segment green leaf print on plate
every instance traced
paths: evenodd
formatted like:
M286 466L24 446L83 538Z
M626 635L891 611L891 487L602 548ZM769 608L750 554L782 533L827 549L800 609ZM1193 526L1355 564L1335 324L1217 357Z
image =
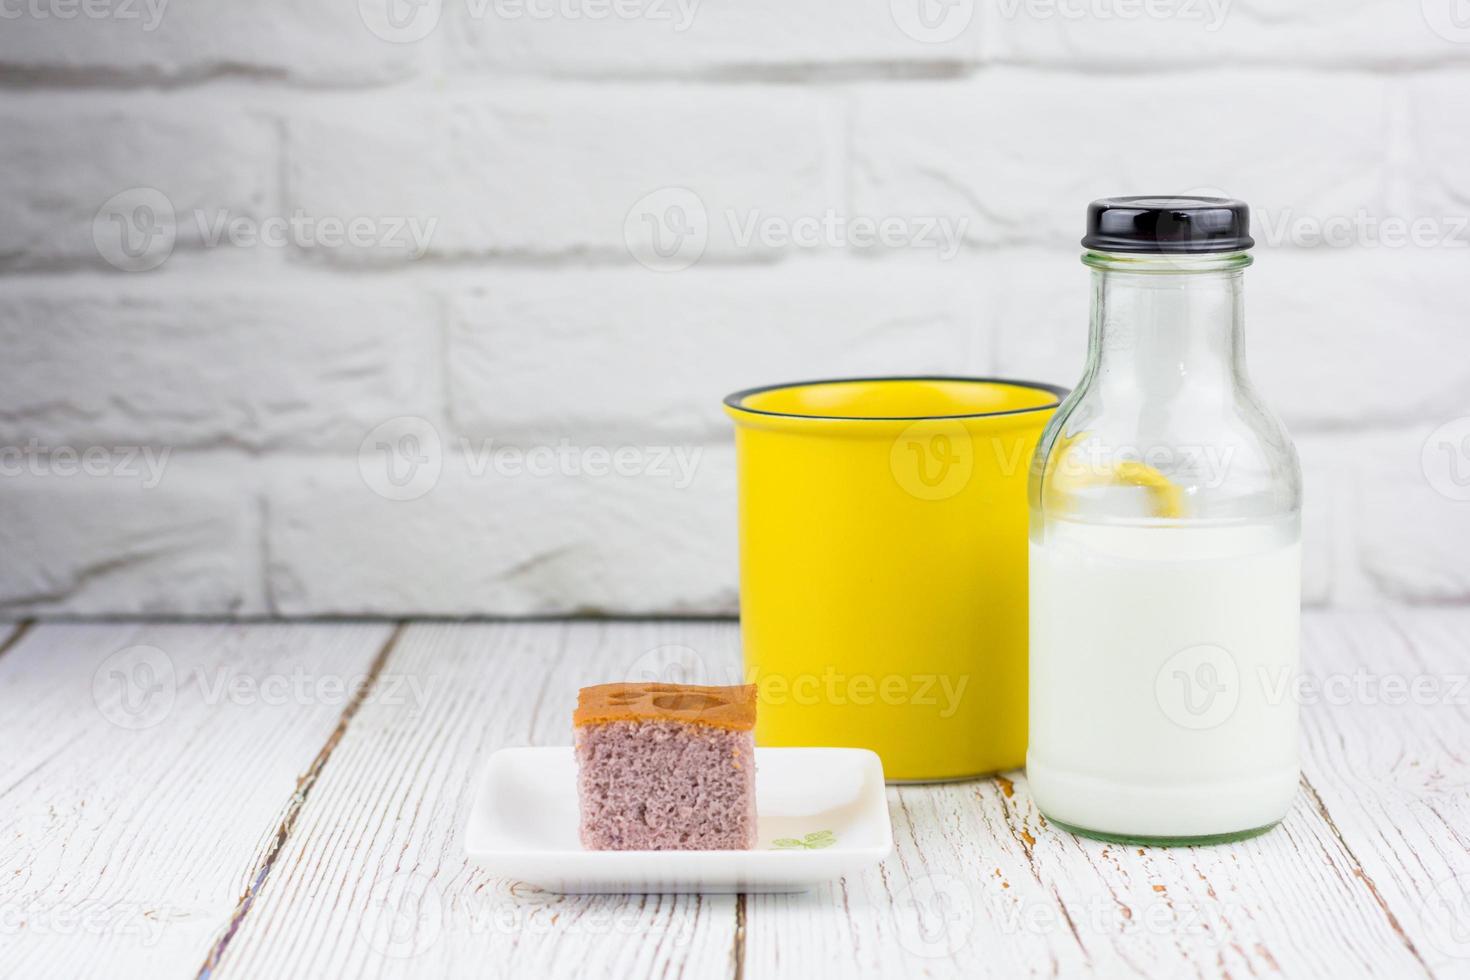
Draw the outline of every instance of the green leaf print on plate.
M819 849L829 847L836 842L835 836L831 830L823 830L805 835L802 839L788 838L780 838L773 841L773 847L777 849Z

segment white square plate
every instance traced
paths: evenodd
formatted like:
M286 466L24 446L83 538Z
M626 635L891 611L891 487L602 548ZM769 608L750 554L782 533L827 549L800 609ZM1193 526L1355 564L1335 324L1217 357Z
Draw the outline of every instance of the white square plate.
M872 751L843 748L756 748L758 845L751 851L589 851L580 847L576 767L572 747L504 749L493 754L471 811L465 837L468 857L495 875L520 880L560 893L681 892L797 892L873 865L890 854L892 839L881 761Z

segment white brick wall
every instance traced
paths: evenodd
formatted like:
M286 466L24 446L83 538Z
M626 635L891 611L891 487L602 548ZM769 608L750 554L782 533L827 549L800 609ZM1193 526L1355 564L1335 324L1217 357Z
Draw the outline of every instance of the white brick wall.
M636 86L510 85L488 94L387 94L345 106L336 98L291 116L285 163L288 205L314 215L428 215L438 222L426 253L431 257L588 256L603 259L626 258L624 220L635 201L663 187L691 188L712 213L732 208L802 215L840 206L838 169L839 102L831 96L794 89L696 87L645 90ZM710 259L736 254L728 224L711 222Z
M485 610L510 615L615 611L631 614L696 614L735 609L735 585L729 570L736 562L732 507L733 451L726 446L692 447L681 462L629 441L627 448L639 450L639 476L605 475L564 474L525 456L518 467L477 438L466 445L452 439L444 441L444 471L428 494L410 501L386 500L365 486L355 458L294 466L270 486L266 525L269 594L273 610L291 616L323 612L452 615Z
M337 4L41 0L5 10L0 27L0 164L11 177L0 220L0 614L726 614L737 607L732 452L719 397L738 386L824 375L913 372L1002 374L1072 384L1085 354L1087 282L1075 245L1085 202L1102 194L1219 189L1257 206L1258 265L1247 275L1249 362L1263 392L1293 429L1308 479L1306 593L1313 604L1470 602L1470 420L1470 178L1470 35L1450 0L1002 0L935 4L927 0L442 0L390 21L385 0ZM886 221L894 233L875 245L861 229Z
M187 470L159 447L146 457L140 448L115 450L113 472L91 475L81 472L82 460L50 459L45 472L7 471L0 500L0 548L6 556L0 598L5 608L35 614L156 614L247 615L265 612L257 496L227 469L197 459Z
M861 87L854 92L852 155L855 209L866 214L968 215L970 240L987 246L1038 240L1075 245L1083 202L1116 193L1118 187L1154 187L1162 194L1217 187L1264 209L1335 215L1364 203L1375 207L1384 187L1388 147L1382 137L1389 83L1378 76L1348 77L1281 70L1213 71L1147 76L1097 74L1081 83L1076 75L1049 71L996 69L963 81Z
M179 215L223 209L243 217L258 218L276 192L277 140L269 118L246 109L240 101L199 98L190 93L168 98L140 92L124 99L104 92L93 96L38 90L6 93L0 116L0 169L19 178L13 191L0 197L0 257L15 268L100 265L102 258L93 236L95 215L106 201L140 187L162 193ZM178 221L178 249L197 246L196 222Z
M507 0L501 16L475 16L475 4L454 5L445 20L452 25L450 56L455 67L467 71L507 71L558 74L690 75L721 76L751 68L836 67L859 65L903 65L915 70L976 64L981 17L971 16L936 43L921 44L904 32L886 0L811 0L802 4L777 0L625 0L639 16L603 19L536 16L549 5Z
M450 410L458 429L477 437L551 442L570 435L606 441L631 432L658 439L726 443L729 424L718 397L762 379L790 379L882 373L897 363L917 372L986 372L990 367L987 328L973 317L977 295L971 284L941 268L893 269L880 277L855 262L821 270L796 262L769 268L694 268L674 276L601 269L583 273L569 290L564 270L501 272L454 298L449 328Z
M0 33L0 66L19 77L57 83L195 82L216 76L237 74L260 80L285 79L305 85L359 85L403 78L424 62L424 50L414 45L387 45L364 29L353 4L313 4L292 0L255 0L245 5L222 0L90 0L107 16L87 16L78 2L33 5L7 4L19 15L6 17L4 31ZM29 16L33 8L46 16Z
M439 307L428 294L383 283L322 292L308 284L285 285L268 276L252 285L244 275L177 282L148 276L0 280L0 343L9 355L0 364L5 411L0 417L0 442L11 446L34 438L47 445L142 442L181 449L233 444L253 448L306 447L354 452L366 430L392 415L431 413L439 403L438 371L442 355Z

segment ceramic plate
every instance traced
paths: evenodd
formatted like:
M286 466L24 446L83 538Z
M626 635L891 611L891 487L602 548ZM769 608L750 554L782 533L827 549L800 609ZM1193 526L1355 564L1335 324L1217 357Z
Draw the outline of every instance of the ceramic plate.
M881 764L874 752L858 749L816 748L756 748L758 844L752 851L587 851L579 843L575 760L571 747L503 749L492 755L469 818L465 839L469 857L491 873L562 893L677 892L797 892L874 865L888 855L893 845Z

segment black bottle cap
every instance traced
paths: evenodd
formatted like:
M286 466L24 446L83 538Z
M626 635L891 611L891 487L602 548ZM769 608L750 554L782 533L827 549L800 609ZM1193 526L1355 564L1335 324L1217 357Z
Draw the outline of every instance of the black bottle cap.
M1249 208L1244 202L1232 199L1189 196L1126 196L1095 200L1088 206L1086 235L1081 244L1089 250L1118 253L1193 254L1233 252L1250 249L1255 244L1249 233Z

